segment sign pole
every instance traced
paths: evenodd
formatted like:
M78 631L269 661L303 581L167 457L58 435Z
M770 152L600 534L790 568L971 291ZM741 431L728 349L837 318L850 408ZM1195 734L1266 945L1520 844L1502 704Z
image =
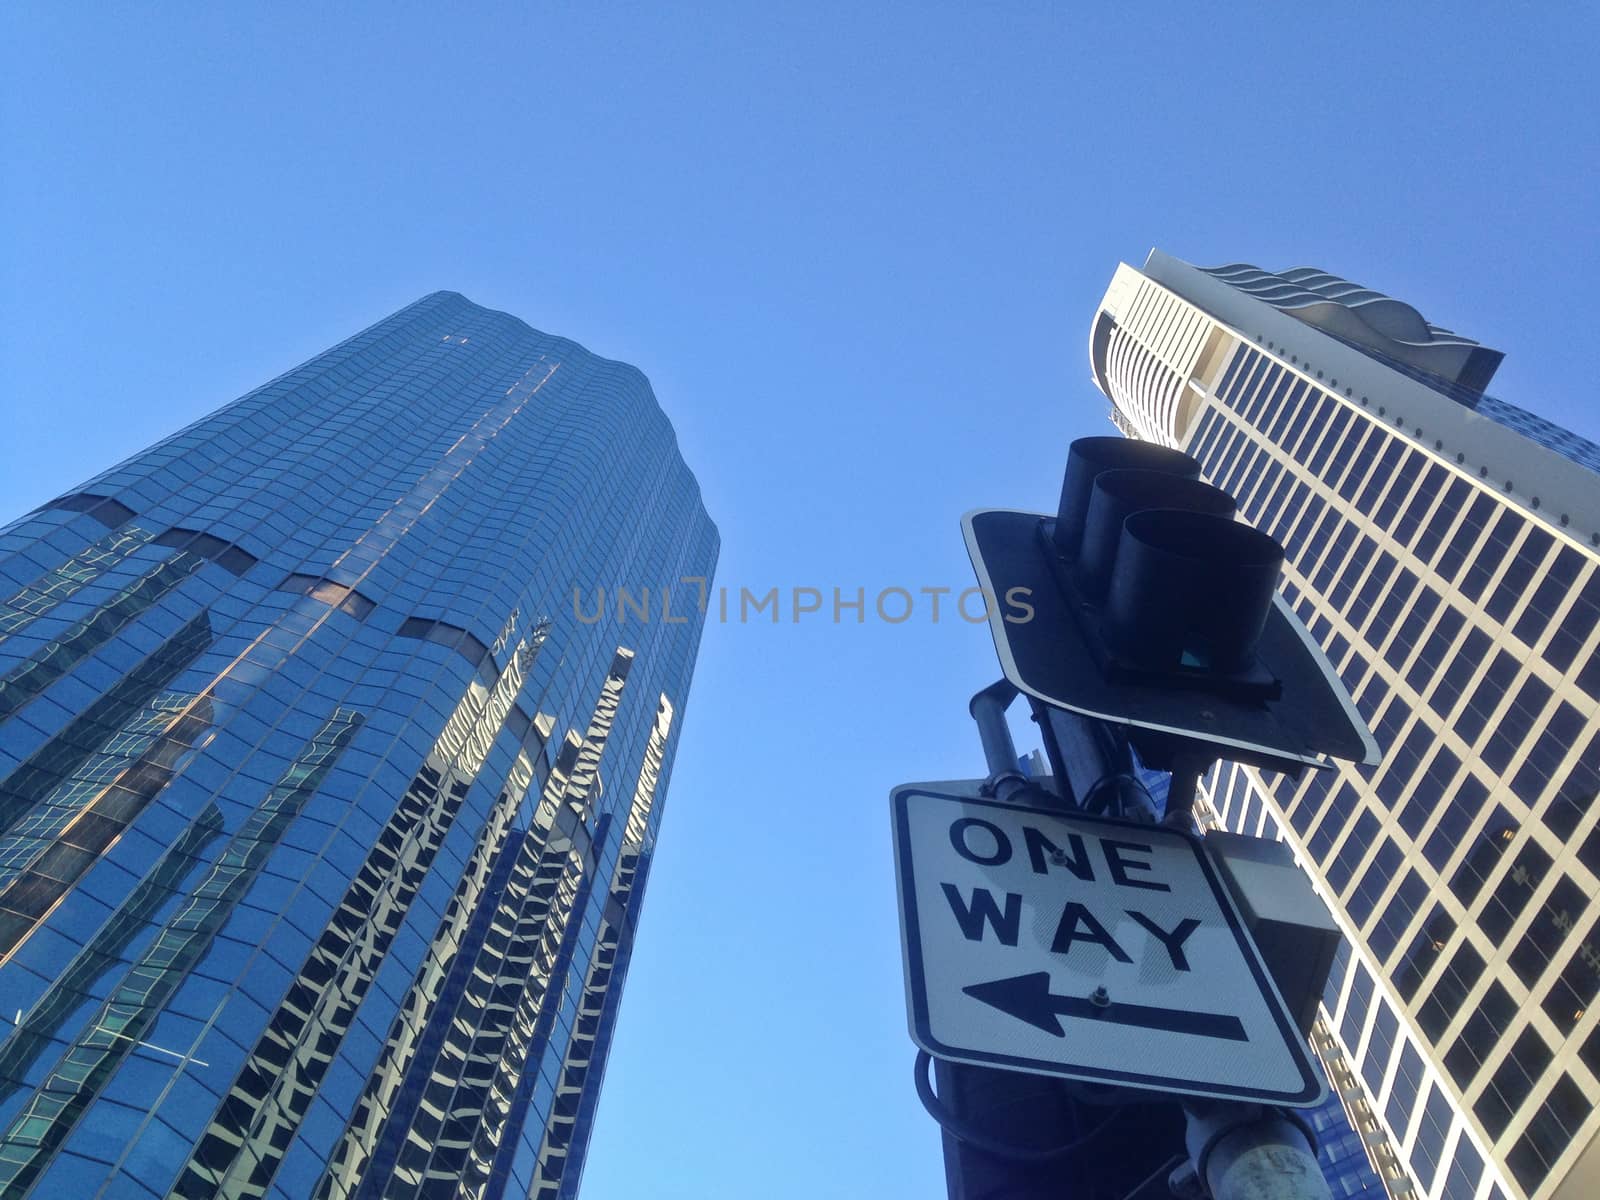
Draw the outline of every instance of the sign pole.
M1013 1182L1018 1164L997 1161L995 1155L973 1150L973 1132L999 1143L1038 1145L1066 1141L1071 1132L1052 1080L936 1059L932 1064L939 1100L951 1115L964 1123L965 1139L952 1132L953 1123L943 1125L943 1140L949 1200L978 1200L1004 1193ZM975 694L968 709L976 724L984 753L987 776L984 788L1001 801L1052 801L1056 798L1023 776L1005 714L1018 692L1003 679ZM917 1063L919 1083L925 1066L920 1054Z
M1326 1096L1325 1079L1277 982L1222 874L1228 859L1204 848L1191 809L1200 774L1218 757L1294 774L1332 757L1376 764L1379 748L1325 655L1276 589L1284 548L1265 534L1237 521L1235 497L1200 480L1201 463L1180 451L1110 436L1071 443L1056 515L981 508L962 517L963 536L984 594L1007 597L1008 610L987 613L1004 677L970 702L988 766L985 780L903 785L890 793L911 1035L918 1048L917 1093L943 1129L950 1200L1332 1200L1314 1153L1314 1136L1295 1111ZM1020 694L1029 697L1053 768L1051 787L1020 772L1005 712ZM1141 761L1171 772L1167 810L1159 819L1137 768ZM930 1058L937 1069L938 1093L926 1079Z
M1021 799L1024 792L1030 793L1029 798L1049 802L1057 799L1044 789L1030 783L1018 768L1018 759L1005 715L1008 708L1018 694L1017 689L1007 681L1001 680L978 692L969 703L969 711L977 726L985 757L988 774L984 790L1000 801L1013 801Z
M1192 1190L1199 1184L1213 1200L1332 1200L1305 1127L1275 1107L1194 1099L1183 1104L1189 1161L1172 1174L1173 1190ZM1062 751L1063 766L1074 788L1085 794L1128 772L1121 755L1107 752L1109 728L1091 729L1088 719L1040 705L1038 715L1055 732ZM1126 812L1130 820L1151 819L1149 808ZM1179 819L1195 829L1185 804ZM1195 780L1184 781L1191 789Z
M1183 1105L1187 1123L1186 1142L1191 1160L1178 1172L1189 1181L1204 1179L1205 1193L1217 1200L1331 1200L1331 1193L1310 1144L1305 1128L1279 1110L1253 1105L1191 1101ZM1184 1185L1176 1178L1175 1192Z
M1250 1101L1170 1096L1093 1083L1071 1084L1032 1073L934 1057L931 1063L936 1088L928 1084L929 1055L918 1055L918 1093L942 1127L949 1200L1164 1200L1171 1196L1225 1200L1332 1200L1307 1129L1290 1110ZM980 733L988 772L975 811L1028 813L1049 809L1082 822L1084 808L1109 809L1125 831L1141 824L1155 828L1155 813L1116 727L1036 704L1053 765L1056 792L1021 774L1005 714L1018 692L1004 680L974 695L970 709ZM964 991L1027 1022L1051 1026L1057 1011L1080 1015L1084 1000L1053 991L1047 977L1039 974L970 986ZM1208 994L1199 1007L1224 1011L1188 1013L1183 1025L1195 1032L1231 1020L1224 998ZM1124 1004L1125 1020L1165 1025L1170 1012ZM1113 841L1136 855L1121 864L1138 869L1137 846ZM979 818L962 817L951 828L982 824ZM1192 817L1177 817L1193 838Z

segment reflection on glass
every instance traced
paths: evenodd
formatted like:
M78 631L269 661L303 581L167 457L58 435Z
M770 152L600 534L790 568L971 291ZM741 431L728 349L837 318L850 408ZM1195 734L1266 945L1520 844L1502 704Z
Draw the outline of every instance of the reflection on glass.
M186 693L166 692L154 698L93 754L73 776L47 794L0 839L0 891L10 884L61 837L64 830L136 760L148 750L153 742L186 711L194 697Z
M490 690L474 680L387 822L233 1084L174 1185L174 1196L264 1195L381 964L520 689L530 657L529 645L522 643Z
M222 829L222 814L213 801L190 824L98 932L69 963L50 990L16 1027L9 1038L0 1043L0 1102L6 1099L42 1053L71 1012L90 995L95 981L122 964L127 946L143 931L159 908L182 890L185 880L199 864L200 857Z
M132 1049L139 1044L186 975L201 958L291 822L318 787L361 722L361 714L341 708L322 726L242 826L190 898L168 919L150 947L135 962L5 1132L6 1154L0 1157L0 1195L24 1190Z
M20 630L98 578L133 551L150 541L155 534L151 531L135 525L109 533L79 552L66 563L52 570L0 603L0 640Z
M579 911L591 850L587 825L598 783L597 768L615 717L633 653L621 649L614 658L583 739L568 733L527 829L509 829L462 936L448 914L430 958L445 956L453 963L446 988L425 973L414 985L334 1160L316 1192L316 1197L407 1197L472 1191L475 1177L462 1175L477 1142L480 1182L515 1113L508 1111L533 1046L549 1022L544 997L559 995L575 912ZM550 730L548 721L534 720L528 731L541 745ZM459 999L425 1010L424 997L430 994Z
M170 697L169 706L153 710L161 728L138 758L89 795L78 795L79 807L66 811L67 819L46 845L41 838L19 840L8 847L19 855L15 871L0 886L0 963L18 948L38 924L123 833L127 827L176 774L180 760L210 725L212 706L208 697ZM39 817L47 826L58 814L46 810Z
M574 1027L560 1072L553 1104L535 1166L531 1196L554 1195L573 1164L568 1159L583 1156L584 1142L574 1137L581 1111L593 1108L609 1045L610 1024L606 1019L608 999L616 994L616 975L625 974L637 915L635 885L647 869L649 850L649 824L675 711L667 695L661 694L626 821L621 849L612 877L610 891L593 956L587 970ZM506 1138L499 1148L496 1166L505 1171L515 1142Z
M0 720L6 719L156 603L202 566L203 557L183 550L136 579L90 615L85 617L0 678Z
M471 1109L459 1095L440 1136L428 1178L435 1182L445 1174L459 1174L458 1196L480 1200L488 1193L497 1151L514 1140L527 1109L514 1106L535 1040L548 1035L571 955L570 936L572 919L590 882L585 877L595 858L587 837L577 838L592 815L599 788L598 764L604 753L635 654L629 649L617 649L564 792L565 808L577 817L570 843L562 835L562 817L548 836L536 870L524 919L532 918L542 924L531 966L509 1025L503 1049L486 1092L476 1130L471 1129ZM462 1163L452 1133L471 1144Z
M425 1032L442 1014L438 1003L449 982L460 974L462 953L471 956L482 942L484 929L469 930L506 845L512 822L534 778L533 763L525 752L519 752L451 899L416 978L403 1001L355 1111L319 1185L316 1197L347 1196L361 1183L381 1139L392 1126L397 1133L415 1113L415 1103L402 1110L401 1089L417 1056L427 1051Z
M106 694L83 711L0 783L0 833L8 830L47 795L73 776L148 703L211 643L212 635L208 616L202 613L109 689Z

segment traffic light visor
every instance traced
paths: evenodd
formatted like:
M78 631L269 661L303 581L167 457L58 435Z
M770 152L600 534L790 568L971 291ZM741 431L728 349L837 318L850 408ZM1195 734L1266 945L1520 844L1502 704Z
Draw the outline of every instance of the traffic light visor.
M1102 472L1115 469L1139 469L1194 479L1200 476L1200 463L1189 455L1150 443L1119 437L1106 436L1075 439L1070 445L1053 537L1058 550L1069 561L1078 557L1094 480Z
M1136 512L1152 509L1190 510L1231 520L1237 508L1232 496L1218 488L1193 478L1144 469L1112 469L1103 471L1093 479L1077 564L1078 582L1088 600L1099 602L1105 596L1124 531L1124 521Z
M1249 526L1206 513L1151 509L1134 513L1125 520L1103 612L1103 632L1109 648L1122 660L1146 670L1230 673L1251 668L1283 563L1283 549L1273 538Z

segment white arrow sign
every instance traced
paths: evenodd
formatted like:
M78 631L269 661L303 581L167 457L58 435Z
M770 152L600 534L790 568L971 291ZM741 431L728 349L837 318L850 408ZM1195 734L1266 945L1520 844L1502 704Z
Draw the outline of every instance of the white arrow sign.
M904 785L891 794L911 1033L916 1044L938 1058L1145 1089L1301 1106L1321 1103L1325 1084L1199 840L1178 830L1003 803L952 793L951 785Z

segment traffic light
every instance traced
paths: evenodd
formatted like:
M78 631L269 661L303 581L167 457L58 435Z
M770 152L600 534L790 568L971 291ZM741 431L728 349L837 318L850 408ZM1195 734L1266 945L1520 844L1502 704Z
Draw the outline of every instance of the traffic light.
M990 605L989 622L1006 676L1021 691L1044 703L1126 727L1145 761L1162 766L1182 747L1200 743L1210 755L1291 771L1322 763L1324 755L1375 763L1378 749L1326 659L1276 590L1284 554L1274 539L1235 519L1236 503L1227 493L1199 480L1199 462L1176 450L1121 438L1085 438L1071 444L1057 516L998 509L975 510L962 519L970 556L987 594L1008 602Z
M967 546L988 604L988 621L1007 683L1031 698L1045 731L1063 807L1093 808L1102 784L1131 775L1130 744L1144 764L1173 772L1167 817L1186 811L1200 770L1219 757L1293 773L1330 757L1376 763L1377 747L1330 665L1277 590L1284 554L1275 540L1237 519L1235 498L1200 480L1200 463L1180 451L1122 438L1088 438L1072 443L1056 515L1001 509L976 509L961 520ZM1286 1195L1326 1195L1303 1124L1274 1111L1190 1101L1184 1111L1174 1102L1186 1089L1137 1094L956 1061L936 1061L937 1095L927 1084L919 1057L918 1093L943 1128L949 1200L1074 1196L1074 1200L1154 1200L1177 1187L1221 1188L1229 1167L1210 1167L1219 1130L1292 1184ZM1265 880L1254 846L1218 842L1211 855L1274 950L1276 970L1290 973L1297 1020L1313 1012L1326 966L1327 942L1302 935L1314 923ZM984 733L991 787L1004 780L1013 756L1003 719L974 701L974 717L998 719L1002 734ZM1007 978L1053 979L1064 972L1051 955L1038 955ZM1125 809L1118 819L1080 817L1137 832ZM1100 987L1087 1002L1119 1003ZM966 986L955 990L1001 1008ZM1099 1115L1133 1100L1121 1115Z

